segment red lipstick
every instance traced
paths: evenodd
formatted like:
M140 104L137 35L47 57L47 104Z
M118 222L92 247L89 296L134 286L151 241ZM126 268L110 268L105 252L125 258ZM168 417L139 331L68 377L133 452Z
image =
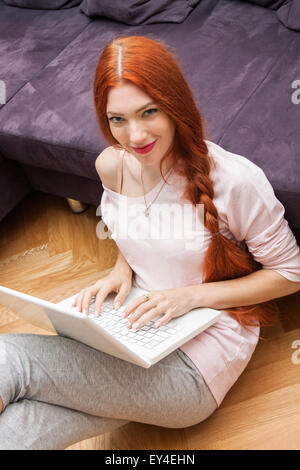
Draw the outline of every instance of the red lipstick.
M145 154L149 152L153 149L156 142L156 141L153 142L143 147L136 147L138 148L133 147L134 151L141 154Z

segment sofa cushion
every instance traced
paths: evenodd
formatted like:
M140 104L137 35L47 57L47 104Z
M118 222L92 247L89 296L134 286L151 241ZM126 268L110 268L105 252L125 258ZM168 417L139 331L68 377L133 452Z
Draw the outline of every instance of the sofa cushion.
M300 31L300 0L247 0L247 1L266 8L270 8L276 10L276 14L281 23L287 27L287 28L295 30Z
M300 1L298 0L287 0L276 12L276 14L280 21L288 28L295 30L300 31Z
M183 22L192 10L201 0L126 0L126 2L123 0L83 0L80 7L83 12L90 17L97 16L109 18L129 25L149 24L166 22L177 23Z
M284 2L286 0L247 0L248 2L253 3L259 6L265 7L266 8L270 8L275 10L281 6Z
M4 108L10 100L31 78L35 76L62 51L64 47L72 41L91 21L90 19L81 13L79 7L68 10L46 11L15 8L6 5L0 1L0 29L1 33L0 48L0 78L5 85L6 91L6 105L0 103L0 108Z
M80 4L82 0L51 0L51 2L48 0L3 0L7 5L12 6L24 8L35 9L42 9L53 10L62 8L63 9L72 7Z

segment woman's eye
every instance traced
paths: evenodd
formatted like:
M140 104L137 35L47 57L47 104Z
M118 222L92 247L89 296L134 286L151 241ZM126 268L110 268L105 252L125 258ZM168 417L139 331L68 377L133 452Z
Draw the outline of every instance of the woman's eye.
M122 121L114 121L114 119L123 119L119 117L112 117L108 119L110 120L110 121L114 123L119 123Z
M123 120L123 118L114 116L114 117L109 118L109 119L112 123L117 124L121 123ZM144 111L143 115L145 115L147 117L158 111L158 109L154 108L152 108L145 111ZM149 114L144 114L146 113L151 113Z
M159 111L157 109L153 108L149 109L144 112L144 114L148 112L152 112L149 114L153 114L152 111L154 112Z

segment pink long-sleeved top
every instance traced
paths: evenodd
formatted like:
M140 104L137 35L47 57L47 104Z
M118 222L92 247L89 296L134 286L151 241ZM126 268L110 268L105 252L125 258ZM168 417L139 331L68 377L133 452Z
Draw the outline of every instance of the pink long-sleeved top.
M211 239L211 234L201 223L201 204L197 209L188 201L182 197L186 182L185 177L175 174L171 168L166 176L167 180L155 202L151 205L149 218L145 216L144 197L128 197L103 186L104 190L101 201L101 211L102 217L118 247L133 270L133 285L150 291L201 284L204 256ZM215 192L214 203L218 211L220 232L235 244L244 249L246 244L256 260L262 264L263 268L274 270L290 281L300 282L300 251L295 238L284 216L284 207L275 196L273 189L262 169L244 157L227 151L215 143L206 140L212 164L211 175ZM212 326L180 347L199 369L219 406L227 393L248 364L258 342L260 330L259 326L244 328L223 309L220 319ZM162 179L159 184L145 195L148 206L156 196L163 183ZM120 168L122 168L122 155L120 151Z

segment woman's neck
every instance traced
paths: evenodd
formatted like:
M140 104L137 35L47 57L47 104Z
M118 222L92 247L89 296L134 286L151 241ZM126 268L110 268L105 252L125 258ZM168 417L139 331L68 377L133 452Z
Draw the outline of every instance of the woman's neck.
M142 173L143 181L148 183L147 186L154 185L160 181L162 177L161 174L164 176L167 174L173 165L170 156L163 161L161 172L160 169L160 161L154 165L147 164L147 165L140 162L132 155L129 153L127 153L130 163L131 168L134 172L136 180L141 182L141 171Z
M140 167L140 172L142 172L143 177L144 181L146 178L149 183L153 182L154 184L159 181L162 177L163 174L164 178L173 165L170 157L169 157L162 162L161 170L160 167L160 161L158 164L152 165L145 165L141 164Z

